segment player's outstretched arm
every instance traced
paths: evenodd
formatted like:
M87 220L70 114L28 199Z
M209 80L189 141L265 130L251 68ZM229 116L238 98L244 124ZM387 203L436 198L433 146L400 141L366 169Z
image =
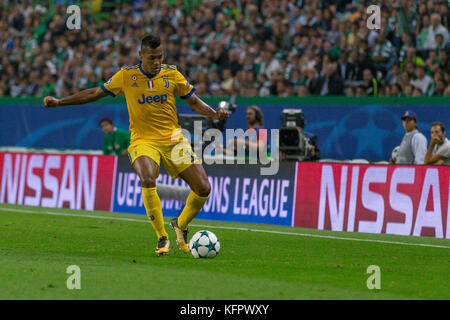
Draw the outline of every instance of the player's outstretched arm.
M188 98L184 100L191 106L193 110L202 115L203 115L219 120L223 120L229 117L229 112L224 110L224 109L219 108L216 110L212 109L209 105L204 102L194 93Z
M95 101L103 97L108 96L108 94L103 91L99 86L94 88L86 89L79 92L73 95L64 98L58 99L51 96L46 96L43 100L45 108L52 108L60 106L73 105L77 105L84 104Z

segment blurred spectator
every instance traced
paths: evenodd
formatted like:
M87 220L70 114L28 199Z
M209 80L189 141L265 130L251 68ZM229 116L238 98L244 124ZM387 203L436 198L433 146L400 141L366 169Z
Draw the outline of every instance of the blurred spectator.
M441 16L437 13L433 13L431 16L431 24L428 29L428 32L426 41L424 47L426 49L435 49L437 48L436 37L437 34L441 34L443 37L443 43L447 43L449 39L449 35L448 28L444 27L441 23Z
M390 95L396 97L401 96L401 91L402 93L401 87L399 83L396 83L392 85L391 84Z
M411 34L406 32L402 34L401 39L401 43L402 43L401 47L399 51L398 61L403 62L406 57L406 53L409 47L410 48L414 48L414 45L412 39Z
M405 86L404 91L404 96L411 97L413 96L414 91L414 87L410 84L409 84Z
M310 95L309 91L308 90L305 86L300 86L297 91L297 96L302 97L304 97Z
M370 96L378 96L378 83L376 79L373 75L371 70L369 69L365 69L363 74L364 86L365 95Z
M364 86L360 85L358 87L357 85L355 96L358 97L362 97L366 95L365 89Z
M434 91L434 83L433 79L429 76L425 74L425 67L423 66L418 66L416 69L416 74L417 78L416 79L411 81L411 84L416 88L420 89L421 93L426 96L430 96L433 95Z
M445 91L446 85L444 80L439 80L436 82L436 86L435 95L441 96L445 95Z
M363 72L365 69L369 69L374 73L376 72L374 62L370 57L369 52L365 51L361 51L363 52L359 52L357 58L358 56L357 61L355 65L355 69L356 77L355 75L356 80L363 80Z
M412 47L411 47L407 49L406 54L406 58L401 62L400 67L400 71L403 72L406 68L407 64L410 63L414 66L422 65L426 64L425 63L421 56L416 55L416 49Z
M416 30L420 27L421 28L418 33L416 31L417 37L417 48L420 49L425 49L425 46L428 36L430 24L430 19L429 15L424 14L426 15L421 16L422 21L419 20Z
M355 67L353 63L349 61L347 52L344 51L340 53L340 54L337 66L337 70L342 80L347 81L353 79L355 75Z
M413 95L406 87L415 77L415 68L426 65L425 74L434 79L435 73L443 73L442 79L434 80L434 95L447 93L449 77L449 28L448 2L441 0L380 0L381 12L381 30L369 30L366 25L367 7L374 1L364 0L317 1L307 0L254 0L152 1L148 0L128 1L106 0L100 1L81 1L82 25L80 30L68 30L65 25L66 1L56 1L49 9L34 1L19 1L8 1L0 7L0 91L2 95L35 96L54 91L58 95L74 93L81 87L93 87L107 80L122 66L138 64L139 40L148 33L159 33L167 52L166 64L175 64L198 89L210 96L231 95L259 96L280 95L365 95L364 70L369 69L378 84L378 92L383 95L393 95L392 84L401 83L401 95ZM19 75L19 81L9 75ZM410 73L407 81L404 71ZM333 82L340 78L339 86Z
M394 48L391 42L386 39L384 32L380 32L377 39L376 44L373 51L373 59L375 63L375 68L377 72L382 72L382 76L386 76L388 70L390 69L396 58L396 53Z
M346 96L348 97L352 97L356 95L355 89L352 87L348 87L345 91Z
M444 92L444 96L450 96L450 85L449 85L445 88Z
M419 97L423 95L423 93L421 89L417 87L414 87L412 96L415 97Z
M406 71L405 71L401 73L400 81L399 81L402 91L404 92L406 91L406 87L410 85L411 81L411 75Z
M222 73L222 76L223 80L221 83L221 89L228 93L226 94L231 94L232 92L233 87L234 79L232 76L232 73L230 69L224 69Z
M416 13L413 5L413 1L407 0L400 0L396 9L396 11L398 22L398 28L397 32L400 34L407 33L413 33L413 28L414 22L417 18L417 13Z
M320 88L321 90L320 86L319 88L320 82L319 76L317 72L314 68L309 68L307 72L307 76L306 85L309 93L313 95L317 95L320 94Z
M449 77L450 65L450 63L448 57L448 52L445 50L441 50L440 52L439 50L439 55L436 61L436 65L437 65L436 69L430 71L434 72L437 72L441 71L445 72L446 77Z
M343 81L336 69L336 63L329 63L322 68L324 69L323 74L320 78L318 86L320 90L320 96L331 95L338 95L343 94Z
M446 138L445 133L445 125L441 122L433 122L430 129L431 135L431 140L424 160L424 164L431 165L450 165L450 141Z
M10 81L10 95L13 97L20 97L24 91L22 86L22 82L18 74Z
M441 33L437 33L435 36L436 48L434 49L440 50L445 49L447 44L444 41L444 35Z
M400 82L400 68L398 64L394 64L392 67L392 72L390 75L390 77L386 78L386 83L392 85Z

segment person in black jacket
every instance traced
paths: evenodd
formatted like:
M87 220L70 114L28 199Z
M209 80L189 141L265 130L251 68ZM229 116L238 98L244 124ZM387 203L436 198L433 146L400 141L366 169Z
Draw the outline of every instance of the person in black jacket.
M379 88L377 79L374 77L371 70L367 68L368 69L364 69L363 73L363 77L364 85L363 85L365 92L367 96L378 96L378 90Z
M337 65L337 71L345 83L346 80L354 79L355 69L355 68L354 64L348 61L348 55L346 51L342 51L339 57L339 59Z
M307 77L306 86L308 90L308 92L312 95L319 95L320 93L320 88L319 86L320 82L320 78L315 68L310 68L307 72Z
M337 67L335 62L330 62L324 67L323 74L320 78L319 89L319 93L321 96L332 95L342 95L344 88L343 84L343 80L337 71Z
M375 67L373 62L371 58L370 57L368 52L363 51L358 53L358 59L355 65L356 80L363 80L363 73L365 69L370 69L374 75L375 71Z

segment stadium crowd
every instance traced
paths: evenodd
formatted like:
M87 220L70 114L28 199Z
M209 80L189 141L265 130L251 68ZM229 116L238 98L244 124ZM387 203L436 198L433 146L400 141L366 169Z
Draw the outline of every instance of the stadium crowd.
M62 96L102 84L123 66L137 64L140 40L147 34L158 34L165 45L165 63L177 65L196 87L199 96L271 96L343 95L352 96L450 96L449 73L449 13L447 0L388 0L376 1L381 7L381 30L367 28L367 7L374 1L352 0L279 0L204 0L190 1L182 0L152 1L140 0L126 1L106 0L81 2L81 29L67 30L67 5L80 2L55 0L51 9L30 0L14 4L7 0L0 9L0 96Z

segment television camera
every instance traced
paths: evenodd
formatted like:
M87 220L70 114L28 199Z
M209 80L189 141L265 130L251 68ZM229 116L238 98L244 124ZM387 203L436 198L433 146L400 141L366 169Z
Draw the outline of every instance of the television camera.
M282 126L279 130L279 144L280 160L303 161L308 157L308 150L312 147L308 136L304 134L303 130L306 124L306 123L302 109L283 109L281 118Z

